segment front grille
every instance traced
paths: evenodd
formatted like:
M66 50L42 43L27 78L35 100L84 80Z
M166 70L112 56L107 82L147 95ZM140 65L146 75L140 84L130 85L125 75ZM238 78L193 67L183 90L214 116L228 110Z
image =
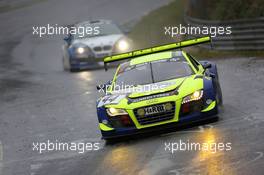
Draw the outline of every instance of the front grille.
M110 45L105 45L103 48L103 50L111 50L112 48L112 46Z
M96 52L107 51L108 51L112 49L112 46L110 45L106 45L104 46L97 46L92 49Z
M102 47L97 46L97 47L92 48L94 49L94 51L98 52L102 51Z
M138 115L137 110L140 108L134 109L134 114L136 118L139 123L139 124L143 125L156 123L168 120L173 119L175 114L175 103L173 102L168 102L172 105L172 109L164 112L154 113L156 114L144 115L142 116ZM143 109L147 107L157 106L155 105L151 105L153 106L147 106L143 108ZM157 105L162 105L163 104L159 104Z

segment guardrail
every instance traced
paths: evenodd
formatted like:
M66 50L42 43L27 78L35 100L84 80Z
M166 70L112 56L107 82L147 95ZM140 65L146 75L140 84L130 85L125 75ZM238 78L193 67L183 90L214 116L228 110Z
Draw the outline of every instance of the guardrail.
M256 19L245 19L229 21L219 21L203 20L187 16L185 16L184 20L186 24L188 24L191 26L197 27L208 26L221 26L225 27L229 26L232 27L232 34L228 35L218 35L212 39L212 41L213 49L220 50L264 50L264 17ZM205 45L201 47L209 48L212 46L210 45ZM202 35L191 35L191 37L199 37Z

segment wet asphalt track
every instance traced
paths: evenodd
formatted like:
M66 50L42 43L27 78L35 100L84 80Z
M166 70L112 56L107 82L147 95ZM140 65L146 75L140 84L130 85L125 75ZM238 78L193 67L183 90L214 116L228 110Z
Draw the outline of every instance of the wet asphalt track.
M107 145L100 138L95 110L95 101L98 96L94 86L111 78L113 73L112 68L106 73L102 70L95 70L77 73L62 72L61 57L61 52L62 37L38 38L31 35L33 25L52 23L67 24L93 17L94 18L109 18L123 23L138 18L148 11L168 2L163 0L131 1L118 0L110 1L99 1L93 0L88 3L83 0L74 1L62 0L54 4L55 0L50 0L25 9L21 9L0 15L1 22L0 61L0 175L22 174L29 175L51 175L55 174L68 175L76 174L80 175L103 174L111 175L120 174L188 174L263 174L264 166L264 136L264 110L263 106L264 96L264 59L254 58L230 58L217 60L224 100L224 107L219 115L221 119L217 122L201 125L170 133L120 142L115 144ZM32 142L44 142L48 140L66 142L99 142L101 150L97 151L89 151L82 154L59 151L40 154L32 150ZM177 151L172 154L164 149L164 142L178 142L179 140L187 142L230 142L233 150L214 153L200 151Z

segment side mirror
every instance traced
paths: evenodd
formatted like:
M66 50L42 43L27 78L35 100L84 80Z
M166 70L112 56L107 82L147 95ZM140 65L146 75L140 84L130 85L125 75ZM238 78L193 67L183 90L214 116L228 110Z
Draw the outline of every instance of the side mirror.
M65 37L64 38L63 40L69 45L70 45L72 37L69 35Z
M209 63L207 63L204 65L203 66L204 69L208 69L212 67L213 66Z
M67 42L69 41L69 36L66 36L66 38L65 36L63 40Z
M203 72L204 74L206 70L211 68L213 66L209 63L207 63L203 65L204 70Z

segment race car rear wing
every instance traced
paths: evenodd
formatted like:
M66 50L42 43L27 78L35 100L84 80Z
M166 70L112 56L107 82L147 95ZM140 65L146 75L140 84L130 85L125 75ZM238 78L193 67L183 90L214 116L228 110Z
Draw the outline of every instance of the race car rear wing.
M134 57L141 56L149 54L161 52L170 50L175 49L179 49L185 47L196 45L209 42L211 41L211 37L209 36L205 37L202 37L194 39L178 42L176 43L172 43L164 45L148 48L140 50L133 51L116 55L110 56L104 58L104 67L106 71L107 69L107 63L129 59Z

